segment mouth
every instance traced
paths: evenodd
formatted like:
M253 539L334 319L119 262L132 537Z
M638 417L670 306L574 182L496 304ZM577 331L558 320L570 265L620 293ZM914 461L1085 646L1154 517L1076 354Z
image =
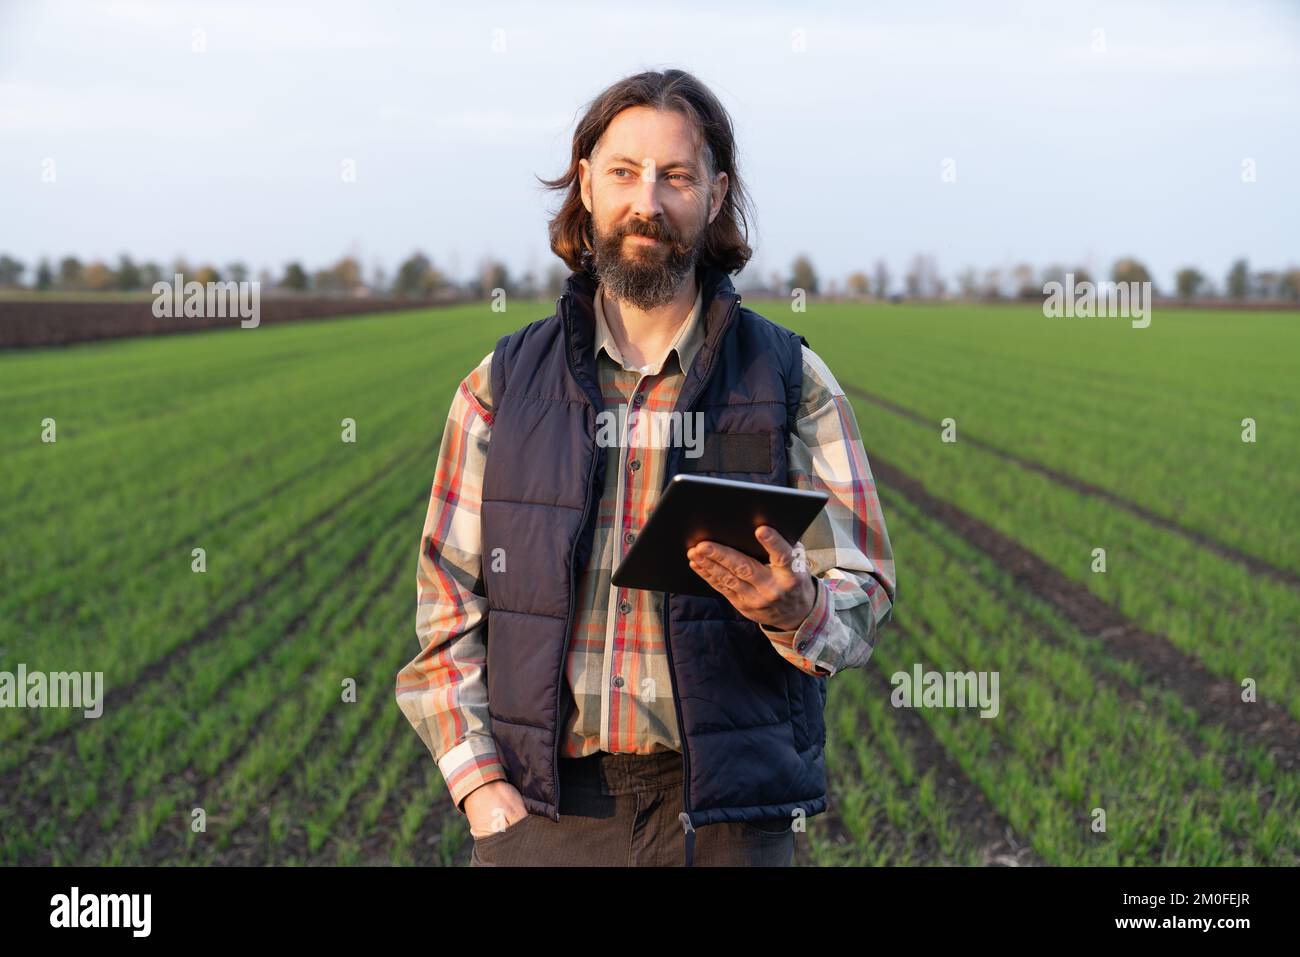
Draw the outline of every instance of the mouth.
M627 237L638 243L645 244L659 244L660 240L654 238L636 234L632 234Z

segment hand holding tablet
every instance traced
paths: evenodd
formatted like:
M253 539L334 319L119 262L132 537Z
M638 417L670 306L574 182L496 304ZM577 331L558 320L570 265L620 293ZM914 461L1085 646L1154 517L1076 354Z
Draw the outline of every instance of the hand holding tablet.
M762 525L754 535L767 550L769 562L765 565L738 551L717 543L703 542L688 550L690 567L728 600L743 615L759 624L782 631L795 631L813 609L816 598L816 585L801 554L769 525Z
M829 496L823 492L685 474L675 475L611 580L614 586L728 599L744 613L741 603L758 599L747 590L753 587L730 572L718 572L711 564L719 558L736 562L740 556L728 554L733 550L766 567L773 560L772 551L784 556L824 506ZM692 568L688 551L702 542L710 542L714 556L700 555L702 567L720 576L721 591ZM808 592L795 589L775 612L777 619L794 614ZM773 540L766 548L755 532L765 524L775 530L780 540ZM769 573L788 583L787 572L779 568ZM734 579L740 589L728 589L724 582ZM763 621L773 627L782 626L771 621Z

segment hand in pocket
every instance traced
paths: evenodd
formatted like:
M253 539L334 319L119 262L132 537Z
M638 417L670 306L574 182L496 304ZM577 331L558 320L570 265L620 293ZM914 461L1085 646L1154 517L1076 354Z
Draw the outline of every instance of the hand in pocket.
M508 830L529 814L518 790L507 781L497 780L475 789L465 798L464 807L469 824L471 837L477 840Z

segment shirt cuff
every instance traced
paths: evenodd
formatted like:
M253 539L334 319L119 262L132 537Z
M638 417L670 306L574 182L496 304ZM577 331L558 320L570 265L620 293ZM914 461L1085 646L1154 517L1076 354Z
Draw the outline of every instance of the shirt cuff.
M760 624L762 630L771 641L795 652L811 661L816 661L824 643L827 622L829 621L831 605L828 587L821 578L812 577L816 588L815 600L811 610L797 629L784 631Z
M454 804L458 811L464 813L463 801L473 790L491 781L508 779L503 766L500 762L494 741L488 736L474 735L452 748L437 762L446 782Z

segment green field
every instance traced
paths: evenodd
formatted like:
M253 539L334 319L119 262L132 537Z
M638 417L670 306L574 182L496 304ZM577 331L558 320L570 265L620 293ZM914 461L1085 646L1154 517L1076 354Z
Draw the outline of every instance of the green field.
M1146 330L1117 319L1045 319L1036 306L812 305L806 314L746 299L746 305L805 335L850 395L880 488L898 567L898 604L869 665L831 678L827 716L831 811L811 818L797 845L797 864L1300 864L1300 315L1158 310ZM505 333L554 309L534 302L499 313L467 307L0 354L0 581L0 671L103 671L105 712L95 720L69 709L0 709L0 863L467 863L471 840L431 758L393 700L395 672L415 654L415 561L441 429L455 385ZM999 672L1001 712L891 707L889 674L923 669ZM356 420L357 442L340 441L342 419ZM940 441L943 419L955 419L957 442ZM191 571L193 548L206 550L206 573ZM1242 442L1242 419L1256 421L1257 442ZM45 419L56 420L57 442L40 440ZM347 678L356 679L356 702L340 701ZM1106 549L1106 572L1092 571L1095 548ZM206 831L191 829L193 809L205 811ZM1259 700L1241 700L1248 679Z

